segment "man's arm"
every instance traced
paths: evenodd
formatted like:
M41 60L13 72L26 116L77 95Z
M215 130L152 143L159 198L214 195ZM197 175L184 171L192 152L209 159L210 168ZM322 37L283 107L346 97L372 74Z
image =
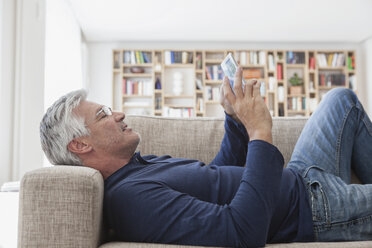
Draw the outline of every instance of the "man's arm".
M109 216L112 227L118 240L126 241L158 243L171 243L189 245L242 247L260 247L265 245L272 216L276 207L280 193L281 177L284 163L283 158L277 148L264 141L256 140L250 142L247 157L247 164L244 170L240 185L231 202L225 205L220 205L204 201L183 192L176 191L161 181L141 181L140 178L125 182L117 187L114 191L107 195L105 206Z
M217 165L235 165L244 166L245 164L246 157L249 139L247 132L244 126L238 121L234 119L232 115L228 114L225 110L225 121L224 125L225 129L225 133L223 138L219 152L210 164Z

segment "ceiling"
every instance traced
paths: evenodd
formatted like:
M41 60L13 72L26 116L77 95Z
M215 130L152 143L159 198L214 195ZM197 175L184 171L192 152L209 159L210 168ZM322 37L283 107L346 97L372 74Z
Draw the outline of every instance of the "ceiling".
M372 0L258 0L254 1L250 0L68 0L72 9L87 41L216 41L277 42L359 42L372 37Z

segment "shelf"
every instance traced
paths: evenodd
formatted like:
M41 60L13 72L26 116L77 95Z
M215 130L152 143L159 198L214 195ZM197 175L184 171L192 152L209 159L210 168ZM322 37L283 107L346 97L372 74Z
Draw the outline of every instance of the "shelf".
M208 64L221 64L223 61L223 59L205 59L205 63Z
M152 95L123 95L123 98L151 98L154 96Z
M154 110L154 113L157 114L162 114L162 110Z
M167 95L163 97L166 98L194 98L194 96L192 95L177 95L179 96L171 95Z
M266 65L256 64L247 64L243 65L239 65L243 68L265 68Z
M194 106L184 105L164 105L165 107L174 108L194 108Z
M287 111L290 113L306 113L306 110L294 110L288 109Z
M209 104L218 104L221 102L218 101L208 100L204 103Z
M113 69L113 72L116 73L120 73L121 71L121 69L118 69L117 68Z
M346 68L344 67L336 67L329 66L325 67L320 67L317 69L322 70L343 70Z
M151 63L147 63L143 64L123 64L123 67L151 67L154 65Z
M342 86L329 86L331 87L327 86L318 86L318 89L321 90L330 90L334 88L343 87L347 87L344 85Z
M287 68L305 68L306 66L306 64L286 64Z
M174 64L167 64L163 66L166 68L194 68L194 64L182 64L176 63Z
M355 71L356 70L350 70L350 69L346 72L351 73L353 73L354 75Z
M205 72L201 69L196 69L195 72L198 73L202 73Z
M156 89L155 88L154 93L162 93L162 90L160 89Z
M135 105L131 106L133 105L127 106L128 105L123 105L123 108L152 108L152 106L147 106Z
M203 94L204 93L203 90L195 90L195 92L199 94Z
M307 95L303 94L287 94L287 97L304 97Z
M223 82L223 80L205 80L205 83L208 84L222 84Z
M123 77L138 77L136 78L143 77L152 77L152 74L144 73L125 73L124 72Z

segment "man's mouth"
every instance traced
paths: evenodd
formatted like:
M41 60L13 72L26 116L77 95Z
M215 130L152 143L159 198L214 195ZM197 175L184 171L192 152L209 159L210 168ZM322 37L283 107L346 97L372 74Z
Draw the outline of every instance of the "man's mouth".
M127 125L125 124L121 126L121 128L123 132L127 129Z

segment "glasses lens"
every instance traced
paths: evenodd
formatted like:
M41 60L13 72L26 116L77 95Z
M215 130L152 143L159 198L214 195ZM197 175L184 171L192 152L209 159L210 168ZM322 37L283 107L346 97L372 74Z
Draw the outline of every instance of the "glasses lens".
M112 111L110 107L104 106L102 109L105 114L108 115L112 115Z

